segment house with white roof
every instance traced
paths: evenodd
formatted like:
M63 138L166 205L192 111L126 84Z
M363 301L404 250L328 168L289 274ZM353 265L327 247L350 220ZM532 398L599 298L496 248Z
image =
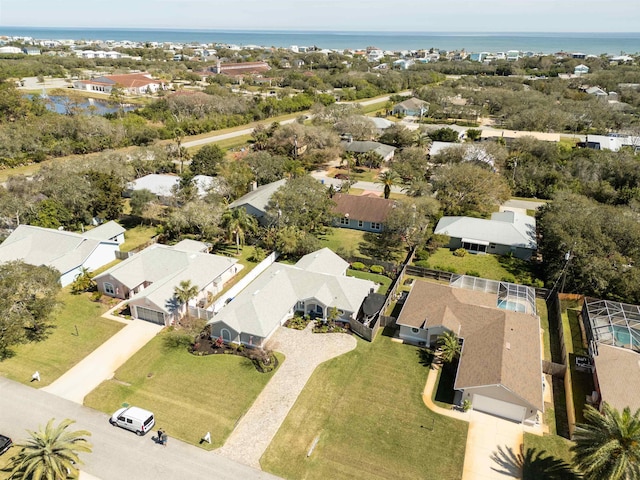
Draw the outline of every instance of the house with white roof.
M326 318L334 307L337 309L340 321L349 323L355 319L363 301L376 286L374 282L345 276L349 264L326 247L303 257L293 266L275 262L226 305L208 322L212 338L220 337L226 342L234 342L256 347L262 348L278 327L283 324L297 312L322 318Z
M174 192L178 187L182 178L176 175L162 174L150 174L132 181L128 184L126 193L129 197L134 191L147 190L157 196L162 203L169 203L174 196ZM210 190L215 189L219 186L219 180L214 177L203 175L195 175L192 180L197 189L199 197L204 197Z
M577 65L574 69L574 75L579 76L589 73L589 67L583 64L579 64L581 65Z
M173 246L154 244L102 273L95 278L99 291L106 295L128 301L132 317L167 326L173 324L181 315L179 302L175 297L175 289L182 281L187 281L198 288L198 295L190 302L190 306L201 305L222 290L225 283L229 281L238 271L237 260L227 257L205 253L207 249L205 244L191 240L184 240Z
M79 274L85 269L93 271L115 260L115 252L119 250L119 246L124 240L124 229L114 222L109 222L82 234L65 231L27 225L19 225L0 246L0 263L19 260L35 266L45 265L54 268L60 272L60 283L64 287L72 283Z
M536 237L536 225L535 218L518 212L506 211L492 213L491 219L485 219L457 216L445 216L440 219L435 229L434 234L450 236L449 248L454 249L463 248L469 252L483 254L488 253L502 255L511 253L516 257L527 260L533 255L537 248Z

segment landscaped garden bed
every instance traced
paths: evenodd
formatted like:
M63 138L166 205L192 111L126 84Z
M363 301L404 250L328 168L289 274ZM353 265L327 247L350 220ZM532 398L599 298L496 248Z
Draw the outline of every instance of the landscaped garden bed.
M236 355L244 357L252 361L257 370L263 373L267 373L277 369L279 363L277 357L270 351L257 348L246 347L245 345L236 343L226 343L220 338L212 339L206 335L202 335L197 338L191 349L191 353L198 356L211 355Z

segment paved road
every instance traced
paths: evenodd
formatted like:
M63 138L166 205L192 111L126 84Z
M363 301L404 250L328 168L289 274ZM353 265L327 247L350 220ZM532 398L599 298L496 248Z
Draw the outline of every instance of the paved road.
M115 371L162 330L163 326L140 320L128 321L126 326L51 384L42 389L49 392L82 405L84 397L104 381L113 377Z
M269 348L283 353L286 357L285 361L260 394L252 406L243 417L224 445L216 452L229 458L260 469L260 459L269 445L312 374L318 365L324 362L354 349L358 343L352 336L344 334L312 334L313 322L303 331L280 327L269 341Z
M327 176L326 171L315 171L311 173L312 177L320 181L326 185L333 185L337 189L342 184L342 180ZM384 185L372 182L358 181L351 185L352 188L375 192L384 192ZM391 191L395 193L403 193L402 187L398 186L392 186Z
M168 446L162 447L154 442L150 433L144 437L138 437L133 433L110 425L106 414L90 409L43 391L32 388L0 377L0 429L17 441L23 441L26 436L25 430L38 430L39 425L44 426L51 417L58 421L69 418L77 421L72 428L89 430L92 434L93 454L81 454L84 471L102 480L121 480L125 479L146 480L200 480L204 478L226 479L274 479L279 478L254 469L218 455L170 438Z

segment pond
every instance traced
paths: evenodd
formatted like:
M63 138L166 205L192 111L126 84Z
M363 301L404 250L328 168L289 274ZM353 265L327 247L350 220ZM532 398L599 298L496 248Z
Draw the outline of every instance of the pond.
M70 108L78 109L85 113L95 115L103 115L109 113L114 113L119 110L119 106L104 100L81 97L72 97L64 95L48 95L43 99L48 109L57 113L63 114L67 114ZM124 111L130 111L135 110L136 105L126 104L122 107ZM32 99L34 95L30 94L25 96Z

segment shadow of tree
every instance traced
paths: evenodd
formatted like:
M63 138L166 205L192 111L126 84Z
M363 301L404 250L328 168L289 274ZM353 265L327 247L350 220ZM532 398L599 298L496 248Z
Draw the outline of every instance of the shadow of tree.
M578 480L583 477L576 473L570 465L561 459L549 455L545 450L539 451L529 448L524 454L520 453L516 453L510 448L499 447L497 452L492 453L491 460L499 466L491 469L503 475L507 475L525 480Z
M416 353L419 359L420 365L431 368L437 363L437 359L432 349L425 348L419 348Z
M398 259L400 250L398 246L388 240L387 236L383 234L377 234L368 232L363 235L363 242L359 243L358 250L361 255L372 258L376 258L387 261L395 261Z

